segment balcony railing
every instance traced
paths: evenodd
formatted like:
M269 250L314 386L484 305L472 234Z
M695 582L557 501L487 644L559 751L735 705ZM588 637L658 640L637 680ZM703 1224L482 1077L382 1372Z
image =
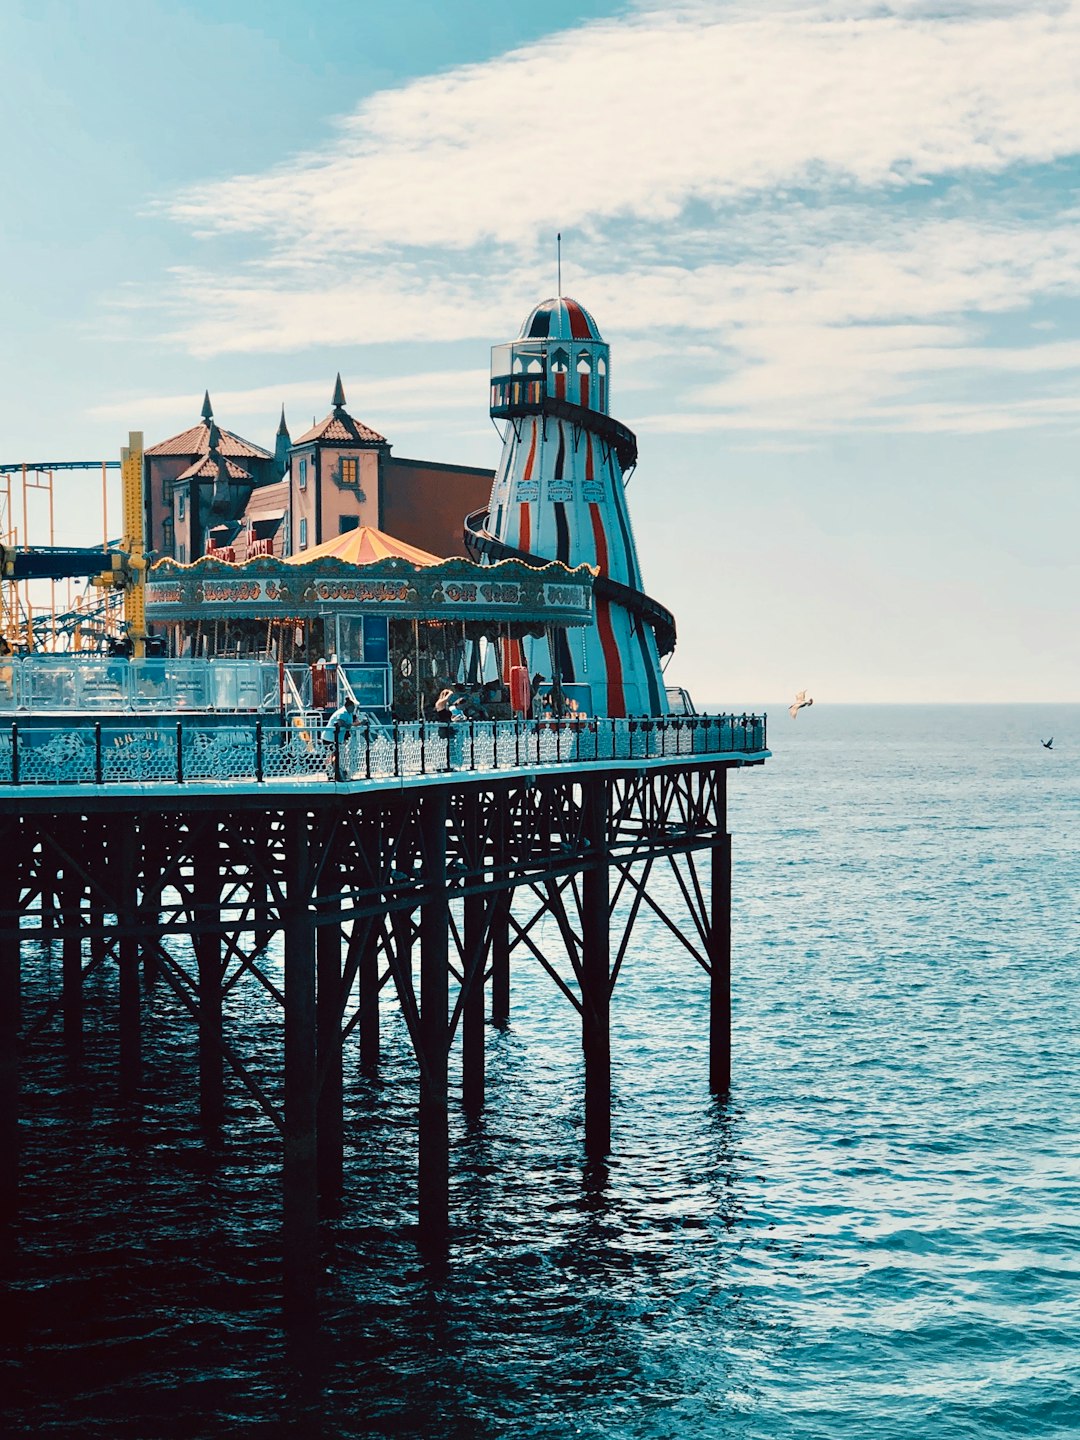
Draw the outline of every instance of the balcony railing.
M47 727L15 721L0 730L0 786L250 784L274 782L384 782L400 777L492 772L714 756L763 757L767 747L765 715L712 715L681 718L544 722L397 723L383 728L361 723L324 742L322 727L299 720L288 726L256 720L212 727L191 720L161 727L103 727L100 723Z

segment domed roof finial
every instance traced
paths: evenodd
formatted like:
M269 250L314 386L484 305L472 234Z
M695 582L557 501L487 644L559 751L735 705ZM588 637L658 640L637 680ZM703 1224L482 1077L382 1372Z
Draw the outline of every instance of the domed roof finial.
M345 395L340 374L338 371L332 401L335 412L343 409L345 405Z
M208 390L204 393L204 399L201 411L201 415L205 421L210 422L213 416L213 409Z

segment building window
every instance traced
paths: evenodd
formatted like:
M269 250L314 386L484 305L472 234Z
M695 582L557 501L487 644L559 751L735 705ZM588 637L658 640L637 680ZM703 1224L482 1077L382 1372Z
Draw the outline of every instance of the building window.
M178 516L178 521L183 522L186 517L186 491L180 491L177 498Z
M187 560L186 544L181 543L179 547L179 552L178 559L181 564L185 564Z
M307 548L307 521L306 517L301 517L299 523L299 547L302 551Z
M358 461L354 458L344 458L341 462L341 480L343 485L350 486L356 486L358 483Z
M299 460L299 475L298 479L299 489L302 491L307 488L307 467L308 463L306 459Z
M355 530L359 527L359 516L353 515L341 515L339 518L339 534L345 534Z

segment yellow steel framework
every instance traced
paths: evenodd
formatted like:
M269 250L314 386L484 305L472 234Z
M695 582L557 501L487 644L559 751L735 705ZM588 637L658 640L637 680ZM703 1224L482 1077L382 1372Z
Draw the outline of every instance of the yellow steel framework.
M125 616L124 593L114 588L91 598L73 576L62 580L14 578L11 566L0 577L0 635L9 648L44 651L81 649L89 630L119 638ZM55 546L57 502L63 515L65 498L57 493L57 480L62 471L94 469L98 463L60 462L53 464L25 463L0 467L0 549L10 560L15 553ZM101 461L102 552L109 552L108 462ZM140 583L137 604L141 629L142 588ZM137 435L138 463L141 467L142 436ZM140 556L142 551L140 522L137 532ZM141 523L141 498L135 507ZM136 486L141 496L141 475ZM125 532L128 527L125 507Z

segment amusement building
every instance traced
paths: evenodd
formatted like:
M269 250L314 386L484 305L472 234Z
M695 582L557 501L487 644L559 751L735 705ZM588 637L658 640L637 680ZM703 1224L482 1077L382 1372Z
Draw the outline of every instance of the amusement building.
M46 667L19 667L23 695L9 682L6 697L16 711L49 702L93 708L108 701L122 677L139 705L217 711L278 710L284 716L329 711L348 697L371 725L434 720L439 696L453 691L453 717L482 720L661 717L670 711L661 666L676 644L674 618L644 592L626 501L625 478L638 459L634 434L609 415L610 352L590 314L563 296L536 306L514 341L493 348L490 415L504 430L498 470L394 457L388 439L350 413L339 374L327 416L293 440L283 411L272 451L219 424L207 392L197 424L140 452L141 437L133 435L125 473L125 534L110 557L112 572L95 578L102 605L77 613ZM7 552L4 625L9 650L35 649L13 577L32 560L15 545ZM104 647L117 655L156 662L149 667L88 666L91 650ZM152 694L143 694L139 676L153 677ZM679 711L689 708L683 692L674 692Z

